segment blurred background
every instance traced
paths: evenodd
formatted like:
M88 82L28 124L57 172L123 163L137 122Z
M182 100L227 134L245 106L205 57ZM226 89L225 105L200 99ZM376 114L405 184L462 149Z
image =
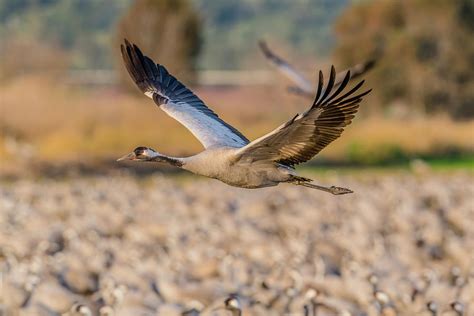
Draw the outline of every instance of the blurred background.
M233 292L247 315L409 315L420 314L472 315L474 231L474 2L470 0L302 0L288 1L266 0L0 0L0 315L75 315L78 301L94 315L170 315L229 314L224 302ZM377 65L362 77L373 91L365 98L354 121L336 141L298 171L326 183L351 187L357 194L338 198L304 189L282 186L257 192L237 189L158 165L115 163L116 159L141 144L174 156L190 155L201 150L201 145L186 129L155 107L133 84L122 63L119 46L126 37L195 91L211 108L250 139L257 138L307 108L311 101L287 92L290 82L269 64L257 46L261 39L315 83L320 68L327 75L332 64L339 71L375 57ZM223 309L210 311L217 305Z
M316 83L316 75L320 68L328 74L331 63L340 71L371 58L378 58L377 66L364 76L373 92L365 101L355 121L340 138L313 161L363 165L404 164L416 158L437 165L472 165L473 152L474 84L473 1L325 1L234 1L218 2L201 0L189 1L104 1L6 0L0 2L1 63L0 154L2 158L2 174L44 168L48 165L106 164L113 168L117 166L112 160L138 145L156 147L165 153L183 155L195 153L201 147L192 135L138 94L123 66L119 46L124 37L134 42L197 92L215 111L253 140L309 106L310 101L287 93L288 81L266 62L257 45L258 39L265 39L273 49Z

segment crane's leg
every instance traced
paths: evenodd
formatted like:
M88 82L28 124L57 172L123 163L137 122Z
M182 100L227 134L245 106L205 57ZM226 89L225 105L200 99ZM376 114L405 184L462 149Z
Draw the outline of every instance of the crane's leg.
M293 184L298 185L304 186L309 188L316 189L337 195L347 194L349 193L353 193L353 191L349 189L340 187L333 186L329 187L322 186L310 183L310 182L314 181L311 179L297 176L293 176L291 180L289 182Z

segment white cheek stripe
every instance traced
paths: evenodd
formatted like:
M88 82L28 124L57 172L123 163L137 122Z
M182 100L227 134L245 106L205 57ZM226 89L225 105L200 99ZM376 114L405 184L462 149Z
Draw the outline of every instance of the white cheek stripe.
M146 149L146 155L150 157L154 157L157 156L158 152L153 151L149 149Z

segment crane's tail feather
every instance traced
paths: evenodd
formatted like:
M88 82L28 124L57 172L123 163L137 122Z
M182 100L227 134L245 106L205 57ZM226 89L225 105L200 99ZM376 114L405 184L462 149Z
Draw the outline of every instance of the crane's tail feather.
M344 194L353 193L353 191L349 189L335 186L327 187L314 184L312 184L313 180L308 178L297 176L293 176L291 180L289 182L293 184L298 185L304 186L309 188L321 190L336 195L340 195Z

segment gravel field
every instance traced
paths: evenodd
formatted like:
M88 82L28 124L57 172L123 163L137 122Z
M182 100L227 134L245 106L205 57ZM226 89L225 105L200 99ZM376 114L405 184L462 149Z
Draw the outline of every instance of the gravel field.
M21 180L0 182L0 315L239 315L239 307L244 315L474 315L474 183L472 173L461 172L414 174L408 172L359 176L326 176L320 183L345 186L355 190L354 194L339 197L306 188L286 185L262 190L247 190L230 187L216 181L193 177L188 180L173 177L153 176L142 179L127 175L118 175L62 180Z

